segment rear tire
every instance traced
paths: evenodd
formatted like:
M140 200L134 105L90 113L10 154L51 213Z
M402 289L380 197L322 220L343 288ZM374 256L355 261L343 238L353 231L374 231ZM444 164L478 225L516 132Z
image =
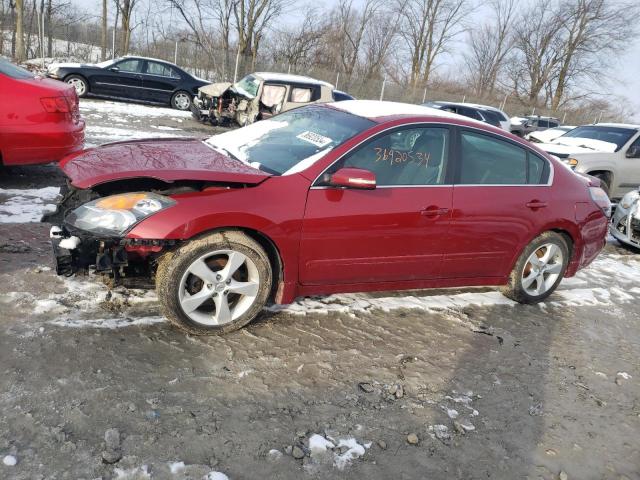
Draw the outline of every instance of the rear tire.
M555 232L548 231L535 238L523 251L510 274L508 284L502 288L502 293L507 297L519 303L532 304L542 301L552 294L564 276L569 260L569 247L565 238L561 235Z
M178 91L172 96L171 100L171 104L172 108L183 111L187 111L190 110L192 100L191 96L188 92L184 91Z
M267 254L257 242L239 231L213 233L192 241L174 251L164 255L160 260L156 274L156 289L163 314L173 325L190 334L199 335L211 335L224 334L241 328L259 315L267 301L272 285L272 270Z
M73 86L79 98L84 98L89 92L89 86L87 81L85 78L78 75L71 75L66 77L64 81L68 84Z

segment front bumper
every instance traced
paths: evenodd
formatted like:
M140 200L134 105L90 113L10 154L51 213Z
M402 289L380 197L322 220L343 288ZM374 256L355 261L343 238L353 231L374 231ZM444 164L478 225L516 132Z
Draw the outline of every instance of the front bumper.
M56 266L56 271L58 275L70 276L80 271L88 272L91 268L97 273L111 273L116 278L121 275L124 267L128 266L128 254L125 243L122 239L115 238L100 238L88 236L78 232L70 232L63 226L52 226L50 232L50 238Z
M621 242L640 249L640 219L635 215L633 210L624 210L619 205L611 220L609 230L612 236Z

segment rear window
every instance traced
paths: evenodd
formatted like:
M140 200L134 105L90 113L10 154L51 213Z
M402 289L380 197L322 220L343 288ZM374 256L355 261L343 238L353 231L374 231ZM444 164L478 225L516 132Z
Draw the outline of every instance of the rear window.
M4 59L0 59L0 73L12 78L17 79L28 79L33 78L36 76L24 68L15 65Z

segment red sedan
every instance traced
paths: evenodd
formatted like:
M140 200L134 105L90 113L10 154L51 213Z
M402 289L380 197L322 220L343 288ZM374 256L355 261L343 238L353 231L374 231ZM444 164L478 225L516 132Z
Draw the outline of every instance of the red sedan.
M60 164L73 185L57 213L64 223L51 229L60 274L72 274L79 269L93 269L122 280L141 276L154 282L165 316L180 328L194 334L224 333L241 327L257 316L267 302L290 303L298 296L346 292L484 285L500 286L507 297L523 303L536 303L548 297L562 280L588 265L604 247L610 204L597 179L581 177L529 143L496 128L449 113L425 107L384 102L350 101L303 107L241 129L217 135L204 142L195 139L145 140L110 144L70 156Z
M73 87L56 81L37 77L28 71L0 58L0 165L18 165L44 163L57 161L72 152L82 149L84 142L84 122L80 117L78 106L78 98Z

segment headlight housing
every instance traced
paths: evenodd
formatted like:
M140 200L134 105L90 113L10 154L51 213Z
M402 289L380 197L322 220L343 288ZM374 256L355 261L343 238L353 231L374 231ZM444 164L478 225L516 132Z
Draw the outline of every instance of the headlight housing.
M567 158L563 160L571 169L575 169L576 168L578 164L578 160L574 158Z
M67 224L76 228L96 234L108 236L120 236L140 221L160 211L173 206L176 202L171 198L153 193L140 192L142 193L126 193L100 198L87 203L77 208L68 215L65 220Z
M640 192L636 190L637 191L632 191L625 194L621 201L619 205L624 209L626 210L630 209L633 205L640 197Z

